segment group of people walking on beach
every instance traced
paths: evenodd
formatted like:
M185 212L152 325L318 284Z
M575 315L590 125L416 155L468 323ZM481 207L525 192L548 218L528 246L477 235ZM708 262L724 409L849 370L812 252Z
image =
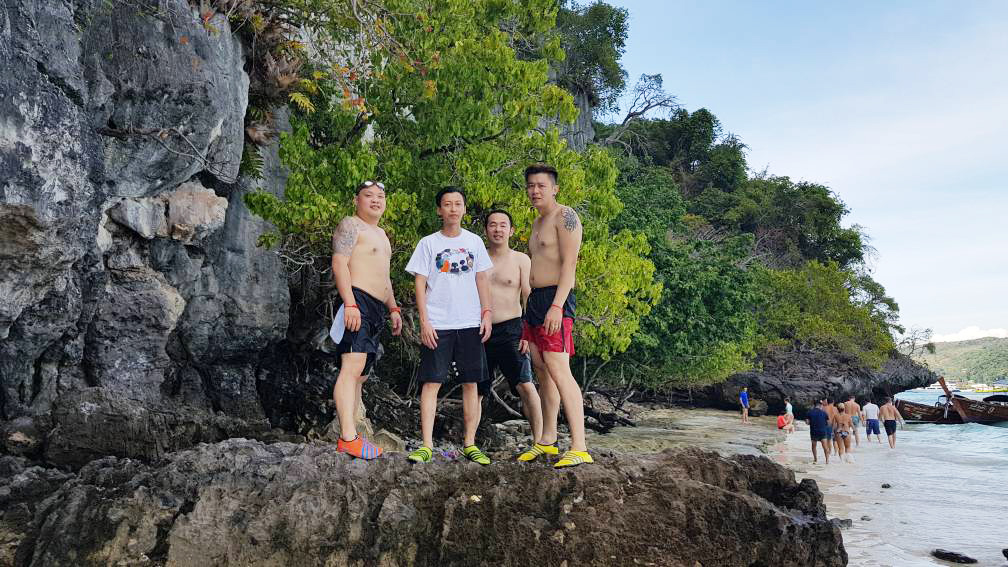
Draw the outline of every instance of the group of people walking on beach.
M447 186L438 192L434 202L442 229L419 240L405 270L413 275L420 326L421 356L419 371L422 445L407 456L410 461L421 464L433 460L433 430L441 384L457 379L462 385L464 458L486 466L492 461L474 442L480 419L482 397L490 393L491 380L498 368L521 399L532 433L532 445L516 458L530 462L543 455L558 455L558 415L562 404L570 432L571 446L553 466L561 468L594 462L586 447L582 391L571 373L569 357L574 353L575 275L583 227L575 210L557 202L558 170L546 164L532 164L524 172L527 197L537 212L528 244L529 256L510 248L514 228L511 215L504 209L493 209L482 219L488 242L461 226L467 210L464 188ZM362 438L356 430L357 410L361 403L362 387L378 355L380 333L389 317L393 335L401 335L403 323L390 278L391 243L379 223L387 204L384 184L368 180L356 187L355 214L342 219L332 238L332 272L342 304L334 323L341 365L333 393L341 431L337 450L365 460L380 457L383 449ZM538 391L532 381L532 367L540 381Z
M860 446L860 428L863 422L866 434L866 441L870 442L871 435L875 435L881 445L880 422L886 432L890 448L895 448L895 434L898 422L902 427L904 419L890 397L882 398L883 406L878 406L870 399L866 399L863 408L852 394L844 401L836 402L830 397L824 397L815 401L814 407L808 412L806 420L810 429L811 447L813 455L813 463L818 463L818 447L821 445L827 465L832 451L847 462L852 462L852 438L854 447ZM784 397L785 410L777 419L778 429L787 433L793 433L795 429L793 409L790 398ZM739 394L742 423L750 424L748 417L750 401L747 387L743 387Z
M807 421L809 425L813 463L818 463L818 446L821 445L827 465L833 449L844 462L852 462L852 438L854 447L860 446L860 429L863 421L865 429L866 442L870 442L871 436L875 435L877 442L881 445L880 421L886 432L890 448L895 448L895 434L898 421L901 426L905 421L890 397L884 397L882 406L876 405L871 399L867 399L863 407L855 400L854 396L850 396L845 402L835 402L829 396L816 401L815 406L807 413Z

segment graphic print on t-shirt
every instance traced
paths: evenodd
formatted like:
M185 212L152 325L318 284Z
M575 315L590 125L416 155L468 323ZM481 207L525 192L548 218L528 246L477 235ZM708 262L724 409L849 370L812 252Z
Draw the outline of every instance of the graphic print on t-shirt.
M437 254L435 258L435 265L440 272L447 273L459 274L473 270L475 263L475 258L472 251L468 251L464 248L446 248Z

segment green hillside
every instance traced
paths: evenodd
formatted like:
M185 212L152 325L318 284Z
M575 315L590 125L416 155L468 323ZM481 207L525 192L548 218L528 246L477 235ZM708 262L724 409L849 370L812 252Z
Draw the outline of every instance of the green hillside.
M998 338L989 337L965 341L935 343L936 349L934 354L925 354L918 357L921 361L926 362L934 372L956 381L981 382L989 384L998 379L1008 377L1008 338Z

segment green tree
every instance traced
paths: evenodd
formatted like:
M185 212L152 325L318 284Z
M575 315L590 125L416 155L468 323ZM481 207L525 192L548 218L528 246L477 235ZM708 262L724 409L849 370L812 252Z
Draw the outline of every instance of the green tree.
M642 167L632 156L620 161L621 176L617 191L625 206L613 227L635 227L648 235L658 283L662 284L662 297L642 322L629 349L607 365L604 377L610 380L621 378L652 389L707 384L724 380L731 374L751 367L755 343L755 324L752 307L755 300L753 278L744 265L752 245L749 237L711 232L710 227L700 219L686 215L686 204L675 182L674 175L666 167Z
M628 29L628 11L600 1L595 1L585 7L574 2L561 8L557 18L557 31L563 39L563 48L567 57L554 64L559 84L573 93L587 95L590 104L600 112L615 110L620 96L626 88L626 73L619 61L624 52Z
M762 269L757 271L761 299L757 315L762 346L795 344L811 348L834 348L853 354L864 364L877 367L893 352L894 342L886 327L879 323L868 306L859 304L852 297L856 276L850 272L842 270L835 262L823 263L811 261L798 270L786 270Z
M417 0L388 1L388 12L399 16L382 21L381 27L402 49L398 55L379 50L370 54L369 72L353 78L337 67L341 80L320 78L318 91L310 100L315 111L296 110L292 118L293 132L282 138L281 157L291 171L283 201L263 192L247 197L251 209L277 226L263 243L308 250L320 257L327 255L329 235L341 217L349 213L353 188L362 179L381 179L388 188L388 210L382 222L393 244L393 278L401 301L412 301L412 281L402 269L419 237L440 227L434 208L434 194L445 184L461 185L466 189L470 228L480 233L482 215L493 207L506 207L515 218L517 242L527 241L534 212L525 195L522 171L530 161L548 161L560 170L560 201L575 208L582 217L586 234L577 275L580 313L591 325L580 325L582 353L605 357L625 348L658 294L645 236L626 230L611 234L609 224L622 208L614 190L617 172L610 154L596 147L580 153L570 150L551 124L574 120L576 113L570 94L546 80L550 62L564 57L553 29L557 8L552 0L440 0L434 3ZM514 46L538 46L519 57ZM353 81L353 90L344 86L347 80Z

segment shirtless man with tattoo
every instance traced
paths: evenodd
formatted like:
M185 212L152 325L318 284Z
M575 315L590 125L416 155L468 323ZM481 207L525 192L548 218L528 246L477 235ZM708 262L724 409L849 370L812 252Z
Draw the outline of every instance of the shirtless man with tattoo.
M342 220L334 233L332 241L332 270L335 283L343 304L345 331L338 347L341 354L341 367L333 392L340 424L340 437L337 450L358 458L373 459L381 455L382 449L362 439L356 431L356 412L361 403L362 386L377 356L379 345L379 336L387 314L391 312L392 333L397 336L401 333L402 321L394 296L390 276L391 245L387 235L378 223L386 208L386 198L383 184L366 180L358 186L355 201L355 214Z
M570 356L574 354L573 331L575 304L574 286L576 268L583 230L579 217L573 209L558 203L556 197L559 190L557 170L546 164L534 164L525 169L526 193L539 216L534 220L529 242L531 261L530 279L531 291L527 303L522 339L528 341L536 374L540 380L543 420L542 445L552 446L556 443L559 410L562 401L571 436L571 447L554 466L560 468L592 463L593 459L587 451L585 435L583 395L570 369ZM547 451L541 451L526 460L532 460Z
M508 212L496 209L489 212L484 221L489 253L493 266L489 271L489 288L491 299L493 328L489 339L484 345L487 363L487 379L480 384L481 395L489 395L496 369L506 378L512 391L521 398L523 413L529 422L532 433L533 447L538 447L546 453L557 454L555 445L541 445L542 423L541 400L533 382L527 341L521 339L523 307L531 291L529 282L531 261L527 255L510 248L510 239L514 233L512 218ZM535 449L530 449L519 456L519 460L531 460L535 458Z

